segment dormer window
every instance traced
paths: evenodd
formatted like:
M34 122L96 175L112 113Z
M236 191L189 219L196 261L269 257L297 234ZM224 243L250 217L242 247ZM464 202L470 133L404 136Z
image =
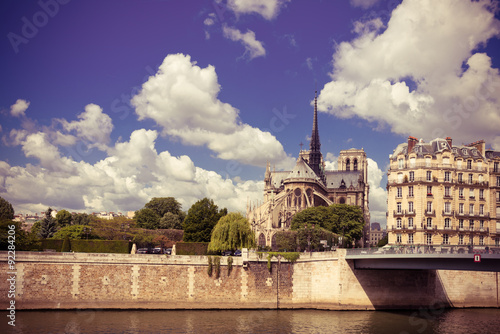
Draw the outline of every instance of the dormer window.
M462 154L464 155L468 155L467 149L462 149Z

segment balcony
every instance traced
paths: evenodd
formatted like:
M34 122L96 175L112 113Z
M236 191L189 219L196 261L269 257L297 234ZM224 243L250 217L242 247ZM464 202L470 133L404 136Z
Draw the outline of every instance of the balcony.
M433 211L425 211L424 214L426 216L430 216L435 217L436 213L435 215L435 210L431 210Z
M393 217L400 217L404 216L404 210L400 211L393 210Z
M443 216L454 216L455 212L454 210L450 211L446 212L448 211L443 210L442 213Z

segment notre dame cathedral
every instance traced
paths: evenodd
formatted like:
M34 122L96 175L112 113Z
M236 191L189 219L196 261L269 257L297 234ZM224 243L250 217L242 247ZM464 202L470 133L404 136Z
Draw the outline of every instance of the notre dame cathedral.
M248 203L247 208L247 218L255 234L258 245L276 248L276 232L289 229L291 224L292 217L297 213L309 207L328 206L334 203L342 203L359 206L362 210L365 221L365 227L361 247L369 241L369 225L370 221L368 201L369 188L368 181L368 163L364 149L352 149L340 151L338 162L338 170L325 170L325 166L320 148L320 139L318 130L317 109L317 99L315 95L313 124L309 150L301 150L295 166L292 171L271 171L270 164L267 165L265 175L264 201L260 205Z

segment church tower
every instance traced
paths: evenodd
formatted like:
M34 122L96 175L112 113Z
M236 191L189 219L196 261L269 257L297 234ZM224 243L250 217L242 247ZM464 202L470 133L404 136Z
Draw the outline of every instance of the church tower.
M315 92L314 109L314 113L312 133L310 143L309 161L309 165L314 172L315 172L317 176L323 179L323 172L321 167L322 161L322 155L320 149L321 144L320 143L319 133L318 129L317 110L317 92Z

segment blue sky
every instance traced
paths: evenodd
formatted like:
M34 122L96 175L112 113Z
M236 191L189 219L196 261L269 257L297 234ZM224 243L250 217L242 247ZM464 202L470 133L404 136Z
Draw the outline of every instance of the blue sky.
M466 143L485 138L489 147L500 150L500 56L498 3L489 1L408 1L358 0L342 1L230 0L214 1L146 0L108 1L55 0L25 1L5 0L0 5L0 45L2 89L0 96L0 196L12 202L17 213L40 212L49 207L81 212L139 210L151 197L175 196L186 210L201 197L213 198L217 205L236 211L245 211L247 200L262 200L264 166L268 160L279 169L290 169L311 132L314 91L318 90L319 123L322 151L329 167L334 168L340 149L364 148L370 160L370 207L373 221L385 222L386 171L391 151L410 135L428 140L452 135L455 143Z

